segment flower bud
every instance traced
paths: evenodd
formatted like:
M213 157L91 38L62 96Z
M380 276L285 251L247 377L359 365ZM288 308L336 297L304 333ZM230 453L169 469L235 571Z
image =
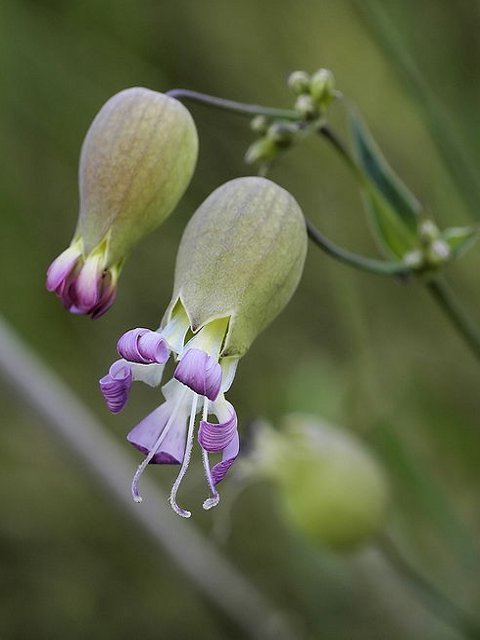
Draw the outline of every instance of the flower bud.
M290 122L280 121L270 125L267 132L267 137L273 141L279 147L287 147L291 145L298 130L298 126Z
M300 95L304 93L308 93L310 88L310 77L307 72L303 71L293 71L289 76L287 82L289 87L296 95Z
M303 94L298 97L295 103L295 109L303 119L308 120L316 119L319 115L319 111L318 106L311 96L306 94Z
M265 134L270 124L270 120L266 116L262 115L257 115L251 120L250 125L251 130L261 135Z
M279 486L281 507L288 522L316 543L338 550L353 548L366 542L383 524L388 497L388 489L383 470L362 443L353 435L345 430L328 425L314 416L293 414L285 418L280 433L265 425L257 435L254 458L257 473L273 480Z
M331 71L327 69L320 69L313 74L310 83L310 93L315 102L319 105L322 110L326 109L334 97L334 90L335 86L334 81L334 77Z
M188 185L196 163L198 144L196 129L190 114L180 102L163 94L143 88L131 88L114 95L101 109L88 130L81 152L79 174L80 208L78 223L71 246L51 265L47 277L47 288L60 296L68 309L74 312L89 314L96 317L107 310L114 298L117 278L126 255L141 238L163 222L176 205Z
M270 137L261 137L250 145L246 152L244 160L247 164L264 163L269 163L274 160L278 152L277 144Z
M306 254L307 240L305 222L298 204L288 192L270 180L258 177L245 177L230 181L215 190L193 215L185 230L178 250L173 295L169 313L179 299L184 306L194 332L218 318L229 318L229 324L221 355L239 357L244 353L258 334L268 325L287 303L295 290L301 275Z

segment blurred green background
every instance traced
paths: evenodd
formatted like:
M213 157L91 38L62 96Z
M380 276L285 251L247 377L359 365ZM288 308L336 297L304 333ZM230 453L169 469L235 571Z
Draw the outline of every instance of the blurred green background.
M110 313L96 322L67 314L43 286L47 265L69 242L77 216L77 162L82 139L93 116L107 98L124 87L140 85L161 91L180 86L239 100L288 107L291 100L284 82L293 69L332 68L342 91L358 105L391 163L444 227L467 223L480 215L479 161L480 49L480 4L474 0L389 0L381 1L316 0L170 1L149 0L2 0L0 7L0 257L2 313L61 377L65 379L120 442L131 426L160 402L158 392L136 387L129 407L119 417L108 416L96 384L113 358L117 336L132 326L156 326L169 299L177 244L188 217L208 193L225 180L249 173L241 158L252 137L245 118L190 104L200 135L200 158L192 186L169 221L138 247L124 269L117 301ZM260 414L274 422L288 410L315 412L360 434L384 461L390 476L393 498L389 524L414 563L455 601L474 612L479 610L478 558L480 465L478 364L420 285L403 285L339 265L311 245L302 283L291 304L244 357L229 397L244 424ZM244 633L218 613L102 494L19 398L6 386L0 389L3 416L0 434L0 639L4 640L207 638L242 638ZM393 573L373 546L343 558L311 546L286 527L279 514L273 488L259 484L247 490L233 505L231 531L219 544L236 565L294 620L306 637L336 640L385 639L451 640L462 637L430 614ZM293 193L308 216L332 239L360 253L377 256L355 184L323 140L315 139L285 155L270 176ZM478 289L479 253L476 249L448 270L450 281L480 320ZM187 504L199 505L205 489L199 464L183 490ZM195 522L213 539L222 508L217 513L194 511ZM173 470L154 467L148 473L166 487L172 482ZM342 128L341 114L334 109L333 120ZM229 486L225 486L225 510L228 506ZM131 451L132 469L139 458Z

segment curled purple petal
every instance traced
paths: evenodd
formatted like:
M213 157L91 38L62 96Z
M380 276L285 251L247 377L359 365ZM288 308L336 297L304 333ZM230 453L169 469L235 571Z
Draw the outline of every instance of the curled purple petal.
M233 438L228 446L223 451L222 460L212 468L211 475L214 486L223 480L230 468L237 458L239 451L239 440L238 431L236 431Z
M117 413L121 411L127 403L130 390L132 383L132 372L129 363L124 360L118 360L112 364L107 375L100 379L99 383L101 391L108 407L112 413Z
M128 331L122 335L117 344L117 352L124 358L132 362L143 364L150 364L152 363L163 364L168 360L169 352L167 345L161 335L157 332L142 328L137 328Z
M206 421L201 421L198 434L198 440L203 449L211 453L223 451L232 441L237 431L237 417L232 405L228 404L231 411L231 415L227 421L220 423L213 423Z
M147 416L127 434L127 441L147 456L157 445L158 447L150 462L152 464L179 464L183 461L186 441L186 416L181 414L173 422L165 435L163 433L173 410L171 403L165 402ZM158 441L163 434L163 439Z
M220 390L222 374L221 367L215 359L202 350L190 348L182 357L174 373L174 377L197 393L206 397L212 401L216 399Z
M55 292L61 297L63 297L63 290L68 277L75 268L82 252L73 247L69 247L58 256L51 264L47 271L46 287L48 291Z

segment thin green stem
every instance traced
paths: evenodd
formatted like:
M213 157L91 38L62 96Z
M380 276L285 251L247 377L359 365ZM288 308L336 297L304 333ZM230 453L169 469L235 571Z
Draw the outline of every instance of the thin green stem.
M190 100L216 108L233 112L247 116L263 115L267 117L290 120L301 120L299 114L293 110L275 108L229 100L214 96L186 89L173 89L166 92L166 95L174 98Z
M377 540L377 545L383 556L395 571L417 594L427 608L437 617L443 620L460 632L467 638L471 640L480 640L480 622L476 620L451 600L431 582L421 575L410 561L405 556L391 536L387 533L383 533Z
M350 266L379 275L390 276L398 276L405 279L410 273L408 267L401 263L373 259L358 255L342 248L334 243L326 237L308 220L306 222L308 235L312 242L333 258Z
M427 282L426 286L430 293L450 320L453 326L472 350L475 356L480 360L480 332L478 327L468 314L446 282L437 278ZM369 188L368 179L355 161L347 147L335 131L324 123L317 131L329 142L352 171L361 185ZM317 245L332 255L358 268L388 275L393 275L390 270L389 263L374 264L380 262L366 259L358 260L359 256L353 256L346 251L346 256L340 257L344 250L334 246L334 251L326 245L331 244L326 238L315 239ZM387 267L379 267L383 264Z
M480 360L480 332L477 325L473 322L469 315L448 285L444 280L438 278L427 282L426 287L432 296L447 316L457 331L472 350L476 357Z

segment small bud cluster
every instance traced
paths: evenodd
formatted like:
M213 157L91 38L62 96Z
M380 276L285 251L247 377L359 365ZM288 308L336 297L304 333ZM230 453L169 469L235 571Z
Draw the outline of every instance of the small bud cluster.
M293 144L301 128L301 124L286 120L270 119L261 115L255 117L251 122L251 128L259 137L248 149L245 156L245 160L247 164L269 164L276 158L280 151L287 149Z
M294 71L288 78L289 87L297 97L295 102L294 109L298 115L298 120L294 121L285 119L271 118L261 115L255 117L251 122L251 128L259 137L248 149L245 156L246 164L252 164L269 165L278 155L282 151L292 146L306 128L323 117L335 95L333 74L328 69L320 69L311 76L304 71Z
M315 120L324 115L335 96L335 83L333 74L330 70L322 68L318 70L311 76L304 71L296 71L291 74L288 79L288 86L297 97L295 104L295 109L299 114L301 118L307 121Z
M420 274L434 271L445 265L450 261L452 254L448 241L433 220L429 218L423 218L419 223L417 229L418 246L404 256L403 261L411 270Z

